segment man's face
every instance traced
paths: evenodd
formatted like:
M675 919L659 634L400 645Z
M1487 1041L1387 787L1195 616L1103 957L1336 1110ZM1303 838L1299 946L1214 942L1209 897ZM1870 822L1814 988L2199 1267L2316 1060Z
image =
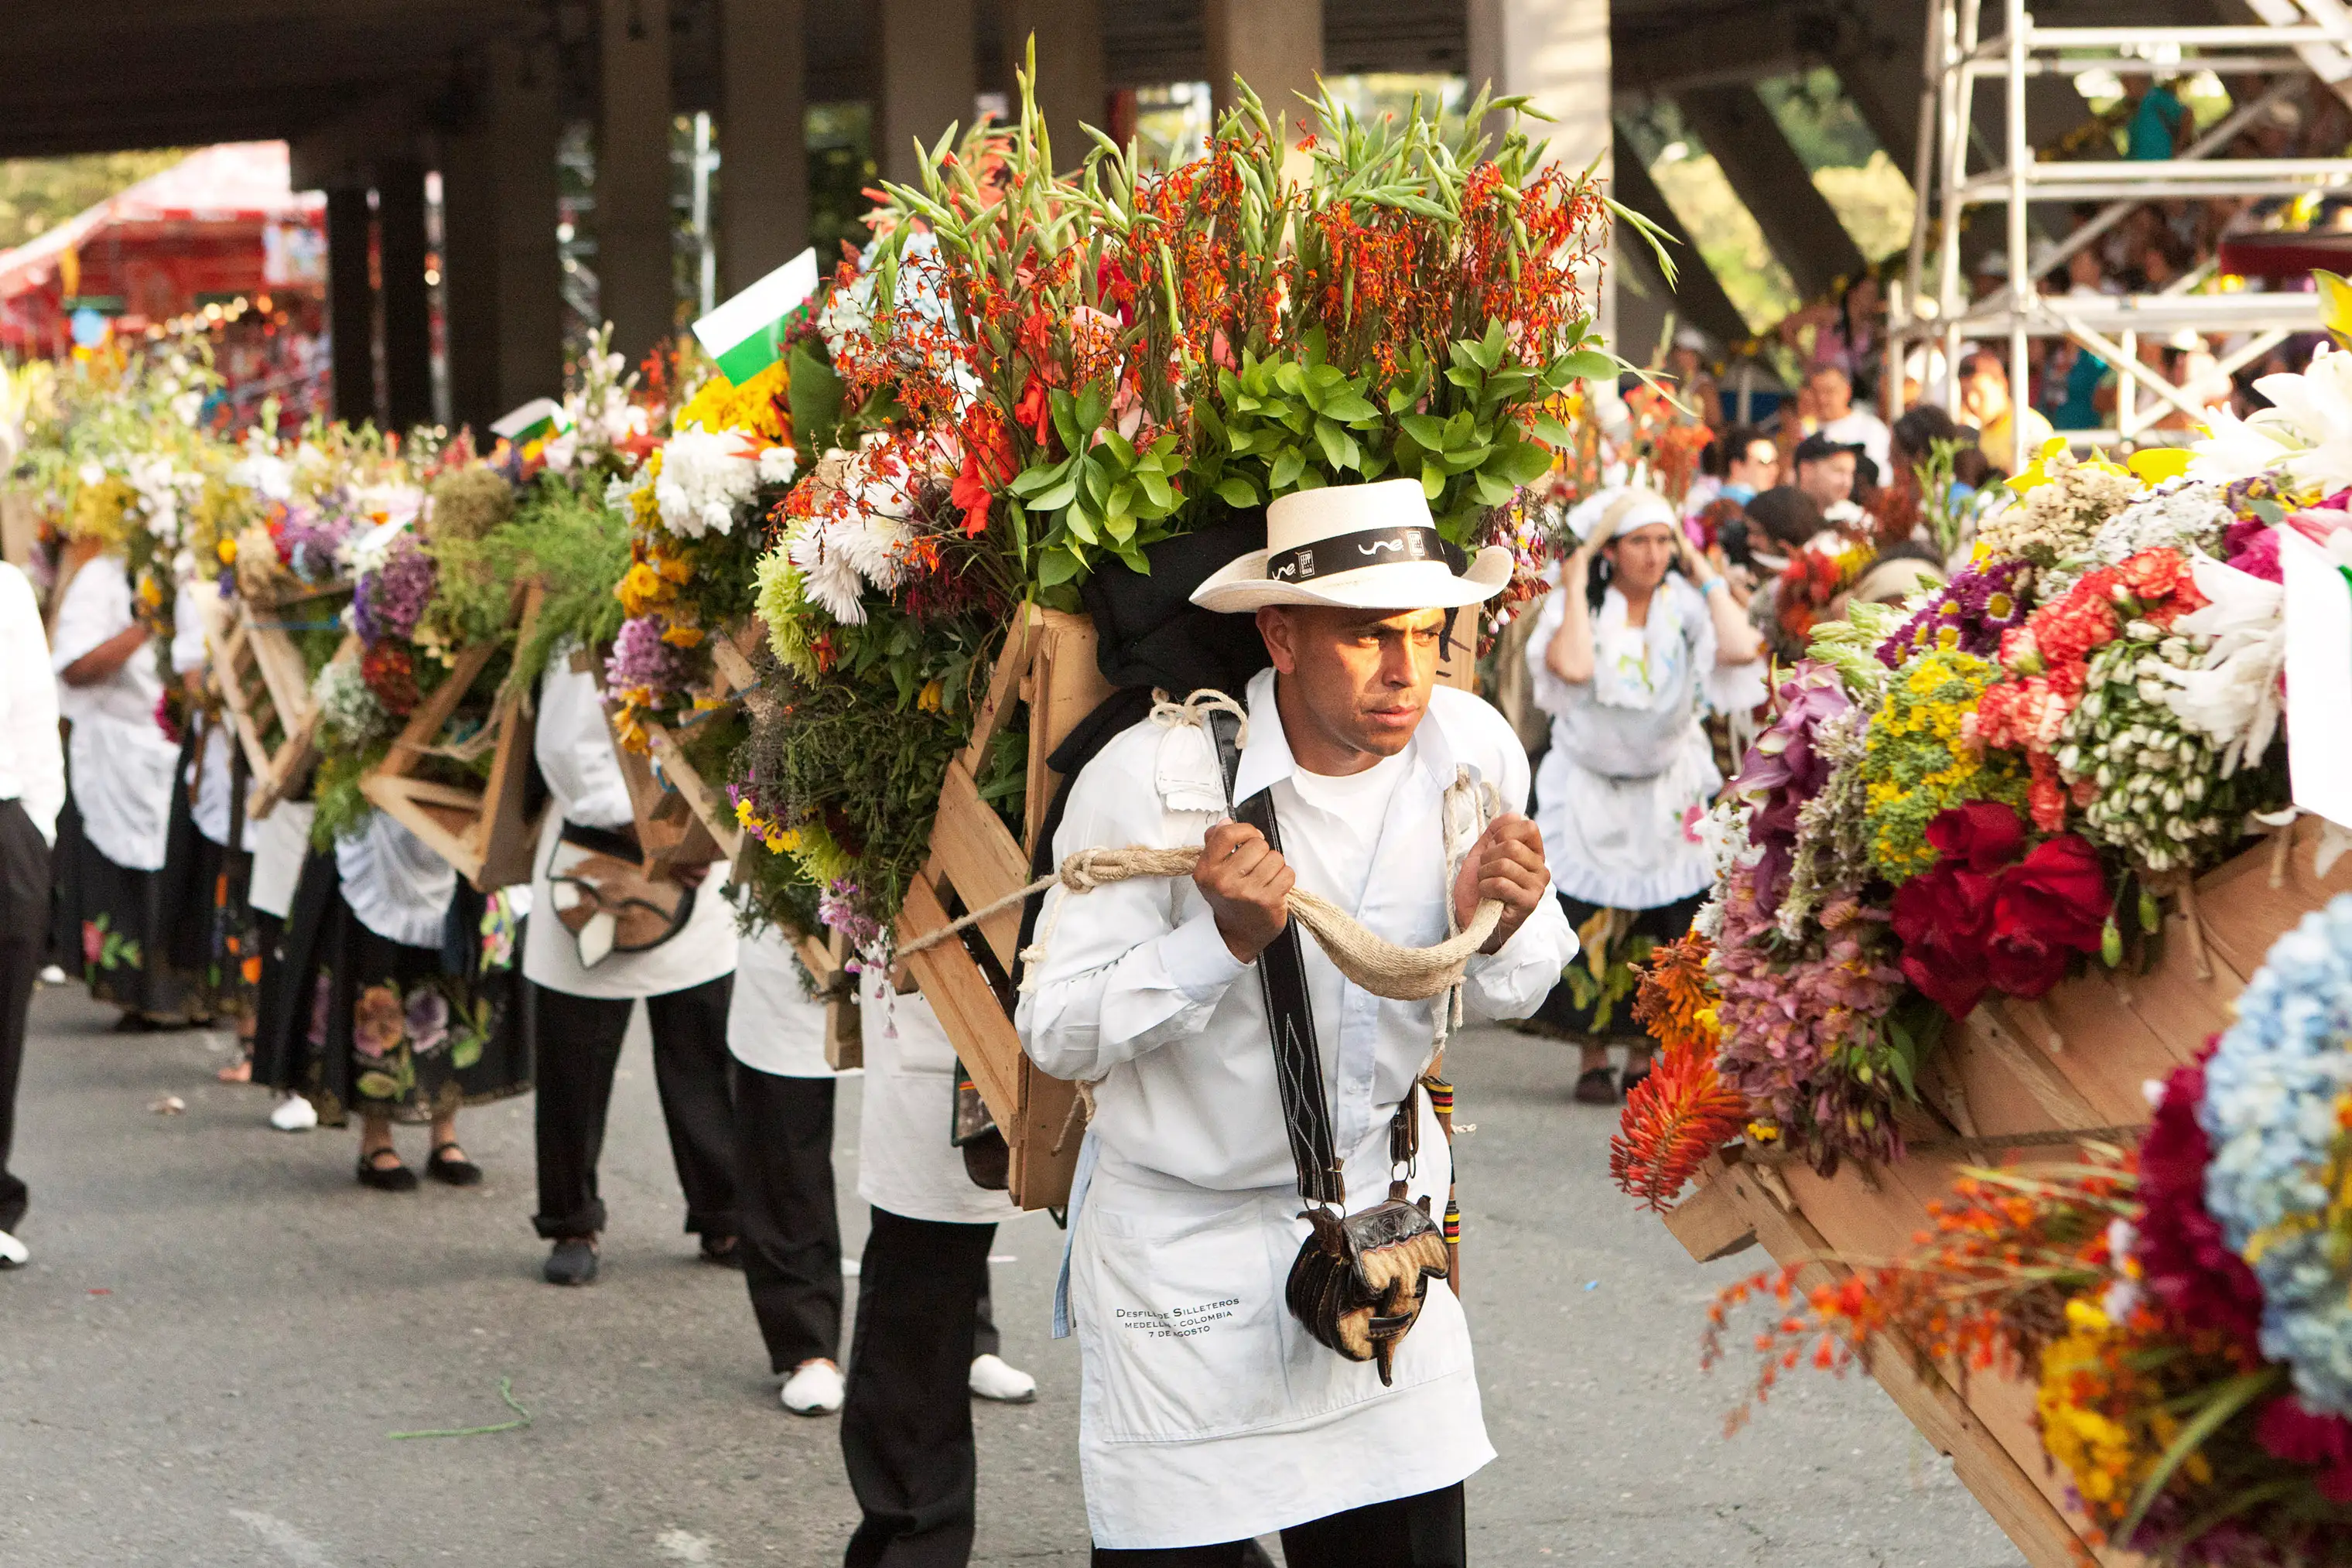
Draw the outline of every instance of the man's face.
M1797 486L1819 506L1825 507L1851 497L1856 468L1855 456L1852 452L1840 451L1824 457L1800 464L1797 470Z
M1301 711L1321 747L1363 764L1402 752L1425 712L1436 673L1444 612L1437 610L1402 612L1292 605L1260 609L1257 623L1279 675L1299 700L1297 710L1285 705L1286 723ZM1294 738L1293 752L1305 750Z
M1825 421L1842 419L1852 411L1852 392L1850 384L1843 372L1833 370L1825 370L1816 373L1810 382L1819 417Z
M1770 440L1759 438L1749 443L1743 454L1734 456L1728 465L1727 476L1732 483L1748 485L1759 493L1772 487L1776 482L1779 458L1778 449Z
M2005 382L1994 376L1976 372L1964 378L1960 386L1959 404L1963 418L1981 429L1988 423L1996 420L2008 412L2009 400Z

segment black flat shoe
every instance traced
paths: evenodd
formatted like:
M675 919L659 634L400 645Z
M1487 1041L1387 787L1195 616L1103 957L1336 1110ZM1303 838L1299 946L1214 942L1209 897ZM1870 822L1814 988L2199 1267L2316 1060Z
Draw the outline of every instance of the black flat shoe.
M414 1192L418 1186L417 1176L401 1162L395 1151L388 1148L361 1156L356 1172L358 1181L362 1185L377 1190L398 1193ZM386 1166L376 1162L388 1155L392 1163Z
M484 1171L465 1157L459 1145L452 1142L436 1146L427 1163L426 1174L434 1179L454 1186L464 1187L479 1185L484 1179Z
M1601 1067L1582 1071L1573 1090L1573 1100L1578 1103L1601 1105L1615 1104L1619 1097L1614 1076L1607 1067Z
M1629 1096L1633 1091L1651 1075L1652 1068L1646 1061L1638 1072L1627 1071L1620 1078L1618 1086L1621 1094Z
M595 1281L600 1262L593 1243L583 1238L567 1238L558 1241L543 1267L542 1275L548 1283L563 1286L584 1286Z
M742 1266L739 1239L731 1236L720 1238L703 1236L700 1240L700 1261L712 1266L740 1270Z

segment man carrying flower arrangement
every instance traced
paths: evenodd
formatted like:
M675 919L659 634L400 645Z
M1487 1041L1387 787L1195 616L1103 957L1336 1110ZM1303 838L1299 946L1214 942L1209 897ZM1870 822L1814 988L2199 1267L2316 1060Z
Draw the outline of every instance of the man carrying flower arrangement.
M1287 920L1291 889L1318 894L1390 942L1427 947L1496 900L1501 922L1463 977L1469 1012L1496 1019L1531 1012L1576 950L1525 809L1529 767L1509 726L1476 698L1433 684L1455 611L1491 599L1509 575L1508 551L1488 548L1465 571L1433 527L1418 482L1391 481L1286 495L1268 507L1269 545L1212 575L1192 599L1213 612L1254 612L1275 665L1248 685L1246 726L1139 724L1111 742L1075 779L1053 852L1205 844L1190 883L1142 877L1050 898L1039 923L1047 950L1016 1018L1027 1051L1048 1073L1091 1083L1095 1108L1075 1182L1058 1330L1076 1324L1085 1358L1081 1451L1097 1563L1239 1564L1248 1538L1280 1530L1292 1564L1464 1563L1463 1479L1489 1459L1464 1315L1424 1247L1451 1177L1443 1137L1419 1091L1448 1001L1387 1002L1349 979ZM1498 793L1502 806L1448 878L1446 822L1469 782ZM1327 1264L1344 1255L1359 1294Z

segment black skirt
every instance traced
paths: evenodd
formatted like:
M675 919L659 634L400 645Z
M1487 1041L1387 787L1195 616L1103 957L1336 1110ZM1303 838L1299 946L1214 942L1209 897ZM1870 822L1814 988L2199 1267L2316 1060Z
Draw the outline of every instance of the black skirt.
M461 883L452 902L440 950L385 939L362 925L342 897L333 852L313 851L306 860L291 909L264 962L254 1070L256 1082L304 1093L329 1125L342 1125L352 1114L416 1124L530 1090L533 1067L530 1021L511 931L485 936L487 900Z
M1605 908L1561 894L1558 895L1570 923L1583 939L1583 946L1535 1015L1522 1026L1523 1031L1597 1043L1611 1041L1646 1045L1651 1038L1632 1014L1640 965L1656 946L1683 937L1706 898L1703 892L1672 904L1633 913L1612 940L1596 943L1586 935L1600 936L1596 919Z
M236 847L216 844L199 831L193 819L194 785L175 782L168 827L164 890L170 959L176 969L192 977L199 1009L214 1018L243 1019L251 1015L261 967L260 950L247 897L253 856L242 847L247 775L242 754L231 753L230 835ZM174 780L187 780L201 758L194 735L184 745ZM210 744L234 744L225 730L215 734Z
M89 840L70 799L59 816L53 865L52 956L68 970L79 969L95 999L159 1022L178 1023L207 1017L194 975L172 961L173 915L165 871L136 871L112 863Z

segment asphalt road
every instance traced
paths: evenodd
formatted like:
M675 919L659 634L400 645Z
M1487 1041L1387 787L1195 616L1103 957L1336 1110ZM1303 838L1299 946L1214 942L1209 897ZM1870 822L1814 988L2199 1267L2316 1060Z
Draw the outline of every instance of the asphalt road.
M30 1268L0 1277L0 1562L12 1568L265 1566L835 1564L855 1517L832 1424L781 1412L738 1274L696 1263L665 1147L641 1027L624 1062L603 1176L613 1220L600 1283L568 1292L538 1281L528 1099L469 1113L460 1133L491 1177L482 1188L390 1197L356 1186L354 1133L269 1131L266 1093L214 1082L226 1042L200 1032L120 1036L77 989L41 994L19 1110L18 1167L34 1187ZM1611 1113L1571 1105L1572 1058L1556 1046L1489 1030L1456 1042L1466 1286L1492 1439L1503 1457L1470 1482L1472 1560L1483 1563L1993 1568L2019 1556L1873 1384L1808 1375L1785 1386L1746 1434L1726 1442L1720 1417L1743 1385L1738 1371L1699 1374L1695 1342L1714 1288L1759 1263L1756 1253L1700 1269L1605 1180ZM1008 1357L1041 1379L1034 1406L979 1406L982 1563L1079 1568L1087 1542L1075 1458L1076 1352L1046 1328L1060 1232L1042 1215L1002 1228L993 1281ZM845 1087L838 1158L851 1255L859 1244L854 1083ZM533 1416L527 1430L398 1441L386 1434L506 1422L500 1379ZM412 1164L425 1155L419 1128L402 1134Z

